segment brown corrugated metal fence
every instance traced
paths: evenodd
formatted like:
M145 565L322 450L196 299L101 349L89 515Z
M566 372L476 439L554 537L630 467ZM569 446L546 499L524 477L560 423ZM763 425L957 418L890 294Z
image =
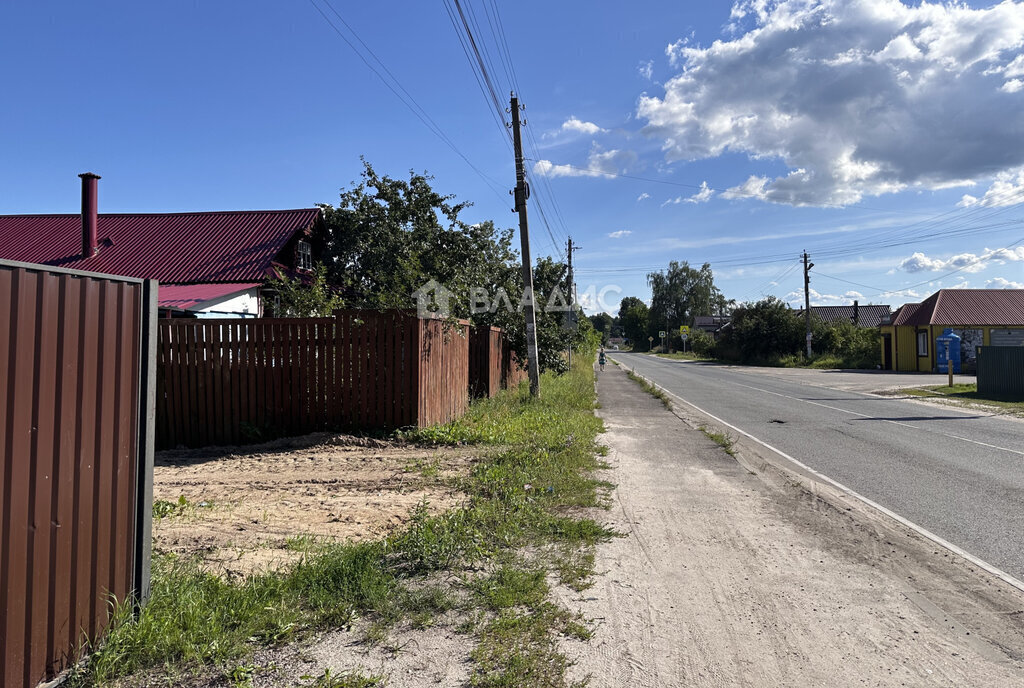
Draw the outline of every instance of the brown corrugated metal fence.
M159 325L157 400L158 445L164 447L236 444L333 428L392 428L448 422L465 412L467 406L468 370L468 324L422 319L407 311L343 310L328 318L237 320L162 320Z
M977 390L980 394L1017 399L1024 398L1024 346L982 346L978 348L977 363Z
M155 321L156 283L0 261L0 409L0 446L3 452L2 529L0 536L0 606L4 611L0 640L0 678L4 687L33 686L56 675L76 660L83 643L96 640L108 623L111 595L123 601L135 590L143 599L148 593L149 523L152 469L152 365L147 363Z

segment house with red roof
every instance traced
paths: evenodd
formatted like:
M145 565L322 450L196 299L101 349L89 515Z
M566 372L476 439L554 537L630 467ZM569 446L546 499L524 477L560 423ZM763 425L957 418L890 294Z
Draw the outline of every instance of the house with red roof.
M0 258L159 281L159 308L162 316L209 317L259 317L272 312L274 293L265 287L266 280L278 271L295 276L313 270L312 237L322 220L319 208L276 210L175 213L105 214L97 213L97 175L85 172L82 177L82 214L0 215Z
M966 370L973 370L976 364L977 346L1024 346L1024 289L941 289L923 302L903 305L894 312L889 320L880 324L882 357L886 370L932 372L938 367L936 339L949 327L961 338L961 360Z

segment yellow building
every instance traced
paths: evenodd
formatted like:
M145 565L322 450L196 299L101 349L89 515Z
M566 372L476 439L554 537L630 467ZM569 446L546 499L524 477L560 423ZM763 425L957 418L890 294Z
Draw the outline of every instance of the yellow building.
M1024 289L942 289L921 303L904 305L893 313L889 322L880 324L883 368L893 370L931 372L936 369L935 339L950 327L961 339L961 360L965 371L974 370L978 346L1024 346Z

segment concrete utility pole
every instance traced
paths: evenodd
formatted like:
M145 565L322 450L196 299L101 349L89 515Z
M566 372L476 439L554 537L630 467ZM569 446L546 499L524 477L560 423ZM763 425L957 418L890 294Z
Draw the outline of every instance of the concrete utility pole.
M804 275L805 305L806 339L806 352L809 359L812 355L812 344L811 315L809 297L809 270L814 266L813 263L809 263L809 257L806 251L803 252Z
M578 250L580 246L574 246L570 235L567 242L568 280L568 285L569 291L568 298L569 304L572 309L571 322L575 322L575 308L576 302L575 293L575 286L573 268L573 254L574 250ZM568 349L568 362L571 370L572 362L572 346L570 342Z
M534 303L532 265L529 242L527 212L526 202L529 196L529 187L525 180L520 128L520 106L517 98L513 93L511 97L510 108L512 120L516 174L516 186L514 191L515 205L514 212L518 212L521 243L522 271L525 301L524 312L526 323L526 335L528 371L531 395L538 398L540 393L535 309Z

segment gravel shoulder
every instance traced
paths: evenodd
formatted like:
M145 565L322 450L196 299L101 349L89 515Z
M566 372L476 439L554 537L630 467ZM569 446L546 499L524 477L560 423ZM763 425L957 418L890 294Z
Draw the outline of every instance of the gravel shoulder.
M627 535L598 548L596 584L582 594L562 592L564 603L596 621L595 637L588 643L564 644L578 678L589 676L594 686L880 685L1024 686L1024 594L846 496L785 469L741 443L735 459L697 429L705 421L682 410L671 412L629 380L618 366L610 366L600 375L599 390L611 468L605 478L618 485L606 523Z

